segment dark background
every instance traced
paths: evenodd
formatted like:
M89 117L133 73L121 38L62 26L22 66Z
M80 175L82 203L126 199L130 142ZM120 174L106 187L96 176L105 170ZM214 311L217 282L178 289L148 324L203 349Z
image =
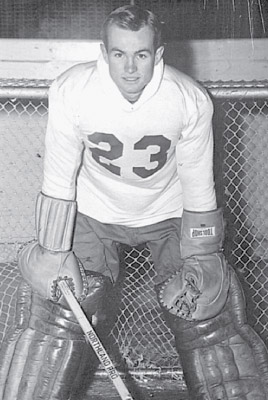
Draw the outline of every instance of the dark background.
M144 0L146 1L136 0L135 4L140 5L152 10L159 15L164 26L165 41L169 41L185 39L211 39L234 38L261 38L268 37L268 0ZM104 19L113 9L126 4L130 4L130 1L109 0L0 0L0 38L29 38L52 39L99 39L100 28Z

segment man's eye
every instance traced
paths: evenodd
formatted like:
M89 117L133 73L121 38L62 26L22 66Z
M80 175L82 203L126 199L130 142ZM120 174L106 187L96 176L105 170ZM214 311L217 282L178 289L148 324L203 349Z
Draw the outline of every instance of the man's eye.
M147 55L143 53L141 53L137 56L141 59L146 59L147 57Z
M122 56L122 53L114 53L114 57L119 58L123 57Z

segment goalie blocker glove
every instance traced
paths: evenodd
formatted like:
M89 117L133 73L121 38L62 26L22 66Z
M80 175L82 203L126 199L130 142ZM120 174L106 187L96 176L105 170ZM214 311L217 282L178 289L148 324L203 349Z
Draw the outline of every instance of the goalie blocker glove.
M63 278L67 280L71 289L78 300L82 301L87 293L87 281L83 267L72 251L71 251L75 219L77 210L76 202L52 198L41 193L37 196L36 209L36 222L37 242L31 243L22 249L19 255L19 268L23 277L29 284L35 292L47 299L65 304L67 304L57 286L57 280Z
M100 274L85 270L79 261L71 250L76 209L76 202L51 198L40 193L37 199L36 210L36 226L38 242L27 244L19 254L19 266L23 279L17 294L15 325L8 331L1 347L0 358L0 400L45 400L78 399L78 392L84 394L87 388L83 381L84 377L88 377L88 371L92 368L93 358L80 326L61 293L57 284L60 279L66 280L87 316L94 322L104 314L103 302L109 291L110 280Z

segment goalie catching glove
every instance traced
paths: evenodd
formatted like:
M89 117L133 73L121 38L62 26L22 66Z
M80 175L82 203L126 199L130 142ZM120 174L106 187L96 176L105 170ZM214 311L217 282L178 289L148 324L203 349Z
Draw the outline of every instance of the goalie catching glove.
M219 313L224 306L228 295L229 285L229 270L222 252L222 248L224 229L223 217L221 209L205 212L196 212L184 211L182 218L181 247L181 256L184 261L182 267L178 273L165 282L160 292L160 301L163 307L167 309L170 313L186 320L192 321L197 320L205 320L213 317Z
M71 250L75 218L76 216L76 202L57 199L52 198L40 193L37 198L36 209L36 229L38 242L31 243L22 249L19 255L19 268L23 277L29 284L35 292L47 299L64 304L66 303L57 286L58 279L66 279L71 289L78 300L82 301L85 297L87 293L87 281L84 268Z
M184 263L180 271L159 287L157 291L165 318L175 337L175 343L179 356L190 398L194 400L232 400L236 399L251 400L268 400L268 354L264 344L261 339L247 323L245 312L245 303L242 288L234 271L226 262L222 253L223 231L223 220L221 210L216 210L206 213L194 213L185 211L182 220L181 252Z
M245 301L241 285L233 269L229 266L230 284L227 300L223 308L217 316L203 321L188 321L172 314L163 309L165 318L175 337L175 344L178 352L190 400L268 400L268 353L263 341L248 323L246 318Z

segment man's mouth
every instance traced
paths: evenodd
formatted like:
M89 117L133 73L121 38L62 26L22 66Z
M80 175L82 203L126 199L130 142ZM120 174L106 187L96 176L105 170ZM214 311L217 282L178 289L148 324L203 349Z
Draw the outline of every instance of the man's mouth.
M138 81L139 78L137 77L123 77L123 79L127 82L133 83L134 82Z

